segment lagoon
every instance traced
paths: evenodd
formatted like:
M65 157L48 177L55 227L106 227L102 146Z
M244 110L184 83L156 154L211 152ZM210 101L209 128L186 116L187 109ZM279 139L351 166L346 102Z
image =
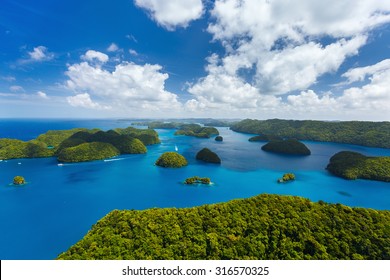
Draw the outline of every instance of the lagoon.
M218 128L224 141L219 143L213 139L202 139L184 136L173 136L174 130L157 130L163 143L148 147L148 153L144 155L128 155L106 160L73 164L66 164L59 166L55 158L9 160L0 162L0 259L53 259L83 237L93 224L113 209L145 209L153 207L191 207L208 203L217 203L239 198L244 198L264 193L301 196L316 201L322 200L326 202L343 204L353 206L390 210L390 183L363 180L349 181L331 175L325 169L330 157L338 151L349 150L375 156L390 156L390 149L381 149L342 144L304 141L312 152L312 156L304 157L277 155L265 152L260 149L262 143L248 142L248 138L254 135L233 132L226 128ZM0 120L0 138L7 137L28 140L34 138L50 129L66 129L78 127L109 129L129 126L131 121L103 120ZM179 169L165 169L153 165L162 152L175 151L175 146L188 160L190 165ZM221 166L195 161L195 154L204 147L208 147L219 155L222 161ZM212 186L189 186L181 183L184 179L193 176L209 177L216 184ZM285 184L279 184L275 181L288 171L296 174L296 181ZM18 187L8 186L16 174L25 177L27 185Z

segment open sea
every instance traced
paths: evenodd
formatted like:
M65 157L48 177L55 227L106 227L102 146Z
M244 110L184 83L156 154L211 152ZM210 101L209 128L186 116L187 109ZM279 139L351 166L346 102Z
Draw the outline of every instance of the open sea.
M325 169L330 157L339 151L348 150L374 156L390 156L390 149L373 148L344 144L302 141L312 150L312 155L306 157L278 155L265 152L260 149L264 143L254 143L247 140L253 135L234 132L227 128L218 128L225 141L217 143L213 138L205 139L183 136L174 136L174 130L158 130L162 144L148 146L148 153L144 155L127 155L105 160L82 163L58 165L56 158L2 160L0 164L0 259L53 259L83 237L94 223L114 209L145 209L155 207L190 207L212 203L224 202L234 199L251 197L263 193L300 196L316 201L322 200L326 202L343 204L348 206L390 210L390 183L363 180L349 181L331 175ZM0 123L0 138L14 138L24 140L30 140L51 129L67 129L79 127L107 129L130 126L132 121L104 120L22 120L2 119ZM189 165L179 169L166 169L153 165L158 157L166 151L175 151L175 147L189 160ZM219 155L222 161L221 165L205 164L195 160L195 154L203 147L208 147ZM187 186L181 183L184 179L195 175L210 178L214 186ZM287 172L293 172L296 176L296 181L280 185L275 181ZM24 177L29 184L19 187L9 186L16 174Z

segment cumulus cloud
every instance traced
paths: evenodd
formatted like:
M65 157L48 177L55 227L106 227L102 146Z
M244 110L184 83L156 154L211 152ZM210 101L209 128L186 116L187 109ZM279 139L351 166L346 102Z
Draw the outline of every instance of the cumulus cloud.
M91 99L90 95L88 93L84 93L82 94L78 94L74 96L67 97L67 100L70 105L74 107L79 107L91 109L110 109L110 107L108 106L103 106L96 102L93 102Z
M333 0L320 2L308 0L286 1L282 0L264 1L240 0L216 0L211 13L213 20L208 27L208 31L212 34L214 41L219 41L226 50L224 57L212 56L207 61L207 75L190 86L188 90L193 96L193 100L188 104L192 109L198 103L210 108L223 103L235 108L258 108L258 112L264 109L264 104L288 109L294 106L300 106L306 103L325 108L341 101L329 95L318 95L309 89L324 74L336 72L348 57L357 55L360 48L366 44L371 30L390 21L390 2L377 0L372 1L358 0L349 0L343 1ZM356 69L344 75L351 82L368 76L378 69L387 68L387 61L372 68ZM277 96L290 95L284 103ZM300 91L298 95L291 94Z
M108 52L115 52L119 50L119 48L115 43L111 43L111 44L107 49Z
M92 62L97 61L103 63L107 62L109 59L108 55L104 54L104 53L92 50L88 50L85 54L81 56L81 59Z
M53 59L54 57L53 53L48 52L48 51L47 47L43 46L38 46L33 49L33 50L34 51L28 52L31 61L45 61Z
M160 25L169 30L173 30L177 27L187 27L191 21L195 20L201 17L203 13L203 7L202 0L168 0L164 1L158 0L134 0L135 5L147 11L152 19L156 21Z
M348 83L350 83L358 81L364 81L366 77L371 75L376 74L390 70L390 59L386 59L374 65L363 67L354 68L349 70L341 76L348 78Z
M99 108L98 104L91 100L95 98L100 99L105 101L105 106L109 106L117 110L134 112L147 109L153 111L167 111L180 109L181 105L177 99L177 95L165 90L165 82L170 75L161 72L162 68L160 65L153 65L149 64L141 65L129 62L124 62L115 66L113 71L103 69L98 65L94 65L87 62L80 62L82 63L70 65L66 73L69 79L66 83L67 88L75 92L76 96L68 98L68 102L74 106L76 105L91 108Z
M38 62L49 61L53 59L54 59L54 54L48 51L48 48L44 46L39 46L34 48L33 49L33 50L29 52L27 52L28 58L24 59L19 59L17 62L20 64L28 64Z
M49 99L49 98L45 92L39 91L38 91L36 95L40 98L43 99Z
M134 56L138 56L138 52L137 51L133 49L129 49L129 53Z

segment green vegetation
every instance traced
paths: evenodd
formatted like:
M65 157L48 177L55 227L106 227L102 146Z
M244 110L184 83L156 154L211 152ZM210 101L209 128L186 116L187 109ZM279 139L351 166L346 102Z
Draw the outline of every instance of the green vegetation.
M150 129L137 129L129 126L128 128L111 130L105 132L98 129L83 129L79 128L67 130L51 130L44 134L39 135L37 138L27 142L14 139L0 139L0 159L27 158L48 157L61 155L64 156L63 150L69 148L75 147L82 144L95 142L112 144L121 154L139 154L148 152L145 145L160 143L157 132ZM101 159L104 153L107 153L107 149L102 153L94 156L76 157L79 159L85 158L87 160L94 158ZM67 161L74 162L78 162L67 157ZM85 145L80 148L85 152L85 148L89 145ZM69 151L64 154L70 155ZM107 154L113 154L112 151Z
M287 140L271 141L261 147L262 150L270 152L286 154L297 155L310 155L311 151L302 143L294 139L289 139Z
M193 177L192 177L185 179L184 183L189 185L196 184L205 184L209 185L211 182L210 178L204 177L195 176Z
M182 123L174 122L168 122L155 121L147 123L148 127L148 128L153 129L175 129L179 128L180 125L182 125Z
M54 155L54 149L48 149L46 144L38 141L32 142L33 141L25 142L20 140L3 138L4 139L0 139L0 159L5 160L3 159L26 158L49 157Z
M283 183L291 181L294 181L295 179L295 175L292 173L285 173L282 178L278 179L277 183L278 182L279 183Z
M112 145L108 143L98 142L92 142L88 143L84 143L76 146L63 149L58 155L57 159L61 162L80 162L96 160L108 158L116 156L120 154L119 150Z
M54 148L58 147L62 142L73 135L78 132L85 132L94 133L100 130L98 129L91 129L91 130L80 128L74 128L76 129L62 130L50 130L43 134L39 135L36 139L36 141L43 143L47 146L51 146Z
M156 162L155 164L162 167L179 168L187 165L188 163L185 157L176 152L164 152L166 153L162 154Z
M152 129L139 129L133 127L129 127L122 129L121 127L113 130L121 135L126 135L131 137L136 138L142 141L144 145L148 145L159 144L160 140L156 131Z
M262 121L247 119L230 126L232 130L239 132L258 134L274 135L285 138L295 138L299 140L308 140L330 142L335 142L352 144L375 147L390 148L390 122L371 122L355 121L341 122L307 121L282 120L276 119Z
M13 184L16 185L21 185L25 184L25 181L24 177L20 176L15 176L13 180Z
M196 158L197 160L201 160L205 162L212 163L220 164L221 162L221 160L218 155L207 148L203 148L203 149L199 151L196 155Z
M198 124L185 124L180 126L180 129L175 132L175 135L181 135L192 136L202 138L209 138L213 135L217 135L220 133L219 132L216 128L212 127L203 127Z
M343 178L352 180L360 178L361 179L365 179L381 181L390 182L390 157L368 157L359 153L355 152L346 151L342 151L332 156L328 165L326 169L335 175Z
M222 142L223 141L223 137L221 136L216 136L215 139L215 141Z
M257 135L259 136L254 136L248 139L248 141L253 142L262 142L275 141L279 141L284 139L278 136L272 135Z
M382 211L360 208L351 208L340 204L314 203L299 197L270 195L263 194L252 198L211 205L207 205L191 208L175 209L123 210L125 211L114 210L95 224L85 237L74 245L67 251L59 255L57 259L122 259L126 260L139 259L182 259L186 260L195 259L205 260L210 259L359 259L390 260L390 248L389 244L390 232L390 211Z

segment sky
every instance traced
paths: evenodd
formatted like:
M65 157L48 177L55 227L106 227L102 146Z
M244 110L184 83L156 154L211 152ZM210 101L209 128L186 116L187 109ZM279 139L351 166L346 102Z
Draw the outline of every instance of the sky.
M390 121L390 1L378 0L333 0L323 1L301 0L128 0L74 0L60 1L38 0L0 0L0 118L184 118L189 117L281 119L352 120Z

